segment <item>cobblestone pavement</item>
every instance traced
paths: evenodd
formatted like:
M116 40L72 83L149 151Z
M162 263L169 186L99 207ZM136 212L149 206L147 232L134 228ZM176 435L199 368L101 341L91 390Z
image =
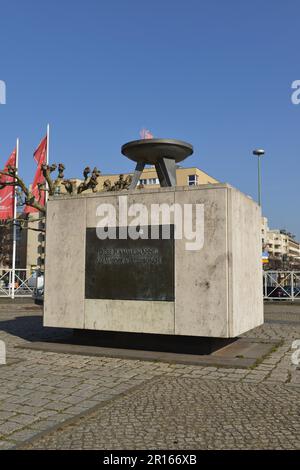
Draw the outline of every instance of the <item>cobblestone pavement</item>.
M148 448L204 448L300 448L299 429L300 372L291 365L291 344L294 339L300 339L300 311L293 307L285 313L266 313L266 324L247 333L248 337L259 337L265 339L283 339L282 345L253 369L231 369L148 362L111 358L92 357L36 351L15 348L34 339L41 340L65 334L64 330L43 329L40 312L13 305L0 306L0 339L6 342L8 353L8 365L0 367L0 449L22 447L23 442L58 424L58 429L37 438L26 448L95 448L123 449Z
M163 377L151 381L133 392L129 393L72 425L38 441L32 447L40 449L151 449L218 449L239 448L243 449L278 448L294 449L300 447L299 400L299 391L289 390L282 386L256 386L252 384L224 382L199 378L181 377Z

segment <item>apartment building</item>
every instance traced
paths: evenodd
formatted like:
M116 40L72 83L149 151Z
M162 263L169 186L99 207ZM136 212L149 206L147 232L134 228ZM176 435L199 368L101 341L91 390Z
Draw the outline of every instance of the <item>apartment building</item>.
M292 268L300 265L300 244L291 233L285 230L274 229L270 229L268 225L268 221L266 217L262 217L262 243L263 251L267 251L269 253L270 261L276 264L276 260L280 264L284 265L288 265L292 270Z
M185 168L178 166L176 172L177 186L189 186L203 184L212 184L220 182L205 172L195 167ZM150 166L145 168L141 176L139 183L146 189L150 189L154 187L159 187L159 181L155 167L156 166ZM103 185L105 180L109 179L113 185L119 178L119 174L107 174L103 175L98 178L99 182L99 190L103 190ZM133 173L125 173L123 178L125 178Z

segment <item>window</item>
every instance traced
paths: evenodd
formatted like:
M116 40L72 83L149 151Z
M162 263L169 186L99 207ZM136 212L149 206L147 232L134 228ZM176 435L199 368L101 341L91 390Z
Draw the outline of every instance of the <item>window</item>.
M189 175L188 178L188 185L190 186L197 185L198 183L198 176L196 175Z
M148 184L154 185L159 184L159 182L158 178L151 178L148 180Z
M159 179L157 178L150 178L148 179L141 179L139 180L139 184L146 185L155 185L159 184Z

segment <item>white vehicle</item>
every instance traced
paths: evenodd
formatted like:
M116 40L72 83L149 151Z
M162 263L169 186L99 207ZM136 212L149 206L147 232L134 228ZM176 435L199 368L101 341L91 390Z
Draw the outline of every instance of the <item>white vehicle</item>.
M33 288L33 294L32 296L36 303L41 303L43 302L44 290L44 273L40 272L41 271L36 271L31 277L28 282L29 286Z

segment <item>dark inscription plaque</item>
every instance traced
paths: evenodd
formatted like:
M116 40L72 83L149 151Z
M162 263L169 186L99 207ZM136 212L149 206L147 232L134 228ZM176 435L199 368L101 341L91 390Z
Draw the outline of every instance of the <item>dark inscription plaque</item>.
M86 255L85 278L85 299L144 300L174 301L174 225L159 227L157 239L150 239L150 227L140 227L144 233L149 229L149 239L142 239L132 240L131 238L121 239L118 228L116 228L116 239L109 239L101 240L97 237L96 228L86 228ZM164 240L162 236L163 229L170 232L170 238Z

